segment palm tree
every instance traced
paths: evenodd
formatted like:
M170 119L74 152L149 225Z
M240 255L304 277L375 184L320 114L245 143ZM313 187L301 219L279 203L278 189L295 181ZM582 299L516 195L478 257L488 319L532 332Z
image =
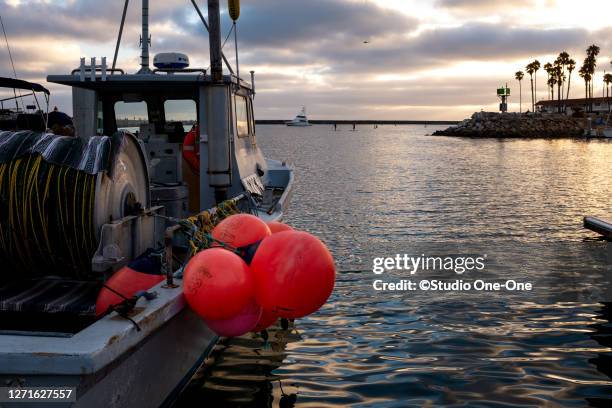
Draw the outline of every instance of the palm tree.
M598 45L593 44L587 48L587 55L590 56L596 57L598 55L600 51L600 47L596 46Z
M562 51L559 55L557 59L560 63L562 67L563 73L564 78L565 76L565 72L566 66L569 62L570 58L569 59L569 55L566 51ZM562 87L564 92L565 90L565 81L563 81ZM563 91L561 95L565 94L564 93Z
M554 86L556 85L557 81L554 75L550 75L547 81L548 88L549 92L549 95L551 95L551 100L554 100Z
M561 91L558 96L560 100L564 100L563 96L565 92L565 78L566 80L565 71L565 67L569 65L570 59L569 54L565 51L560 51L558 58L557 56L557 60L561 64L562 72ZM565 111L565 105L564 103L562 109L564 113Z
M534 75L534 89L535 87L534 94L534 98L536 101L537 103L537 72L540 68L541 67L540 63L537 59L533 61Z
M592 112L593 108L592 102L594 87L593 79L594 77L596 66L596 60L594 56L588 56L585 61L587 72L588 74L586 78L588 81L589 86L588 87L588 97L589 111Z
M585 83L585 113L587 112L588 108L589 86L589 82L591 78L587 64L587 63L586 59L583 65L580 69L579 72L579 76L583 78Z
M563 91L562 90L563 83L565 79L563 68L562 60L558 59L555 63L553 70L553 76L558 89L558 113L561 113L562 109L561 105L562 95Z
M569 59L567 66L568 74L568 82L567 91L566 102L569 98L570 89L571 83L571 76L573 71L576 67L576 63L574 59Z
M604 79L603 79L606 86L606 98L608 106L608 110L610 113L610 99L609 101L610 93L610 86L612 83L612 74L608 73L604 75Z
M521 71L517 71L515 74L515 79L518 80L519 84L520 91L519 96L520 94L520 113L522 113L522 81L524 77L524 73Z
M534 80L533 75L535 71L535 69L533 63L529 63L526 67L526 71L530 76L531 90L532 110L533 113L535 105L534 94Z
M589 103L590 109L592 112L592 103L593 91L594 85L592 80L594 76L597 62L596 58L600 51L600 48L596 45L593 44L587 48L586 53L587 51L587 58L585 59L585 63L588 69L590 86L589 93Z
M543 67L544 69L547 73L548 95L549 100L551 99L550 84L550 78L552 70L552 66L553 67L551 63L546 63Z

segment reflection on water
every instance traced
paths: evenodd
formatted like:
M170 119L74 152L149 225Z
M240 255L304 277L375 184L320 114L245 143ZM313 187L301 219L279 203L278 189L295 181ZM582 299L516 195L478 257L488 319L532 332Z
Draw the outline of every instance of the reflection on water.
M582 230L582 215L610 217L612 143L606 141L486 140L428 137L423 134L436 129L417 127L384 127L335 132L320 126L304 129L266 126L258 128L258 143L269 157L287 160L296 166L296 189L288 223L321 236L333 252L340 271L334 296L318 313L295 323L299 332L274 332L268 349L261 338L250 336L223 343L188 392L183 406L342 407L472 406L612 406L612 253L605 242L585 242L592 234ZM533 292L405 292L377 293L372 288L371 258L398 253L441 255L487 254L487 268L479 274L467 273L460 279L513 279L533 282ZM417 278L457 279L447 273L422 272ZM391 281L410 277L389 271L381 278Z
M195 375L189 387L183 394L177 405L187 407L202 405L214 407L219 406L264 407L278 406L284 408L294 407L298 395L285 392L281 378L272 372L282 365L287 355L285 351L287 343L300 341L300 334L292 327L283 330L278 324L267 330L268 339L264 340L260 334L249 334L238 338L224 339L217 345L204 365Z
M600 346L595 356L588 361L596 366L598 370L612 379L612 303L607 302L603 304L598 316L600 320L591 327L595 330L590 335ZM610 392L606 398L592 396L586 398L590 405L603 407L610 405Z

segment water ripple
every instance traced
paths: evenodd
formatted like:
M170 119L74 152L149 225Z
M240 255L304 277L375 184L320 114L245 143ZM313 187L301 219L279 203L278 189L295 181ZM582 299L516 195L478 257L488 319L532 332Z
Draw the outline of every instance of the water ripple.
M331 132L326 126L306 129L258 127L259 143L268 156L293 162L296 168L296 189L288 223L319 235L330 247L341 271L333 297L318 313L298 321L290 332L275 328L267 345L256 334L222 343L203 372L199 373L181 406L306 407L436 407L554 407L612 406L612 255L606 243L588 241L593 235L582 230L582 215L609 215L609 199L612 194L612 143L563 140L481 140L425 137L423 127L381 127L377 130ZM371 262L374 256L390 256L396 253L429 254L488 254L486 279L520 279L534 282L533 292L499 293L450 292L378 293L372 290ZM399 274L384 274L387 280L404 278ZM430 274L426 278L450 278Z

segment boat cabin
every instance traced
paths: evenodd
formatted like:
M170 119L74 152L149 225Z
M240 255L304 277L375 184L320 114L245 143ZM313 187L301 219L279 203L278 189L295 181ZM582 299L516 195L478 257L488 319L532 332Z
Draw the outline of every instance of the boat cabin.
M73 108L76 137L86 140L94 135L112 135L121 130L134 133L145 146L150 166L150 179L152 183L162 186L186 184L189 191L189 213L194 213L213 207L216 201L214 185L227 188L226 198L240 194L244 188L242 179L255 175L261 177L265 175L266 161L257 147L252 99L253 94L251 86L234 76L224 75L222 84L214 83L204 70L195 69L185 70L178 68L158 69L146 74L124 74L120 69L109 73L104 66L86 66L81 60L81 67L73 71L71 75L52 75L47 78L49 82L71 86L73 91ZM200 158L200 169L195 168L182 158L185 149L192 149ZM186 136L192 130L198 133L195 144L184 146ZM176 196L182 200L186 198L183 192ZM177 212L176 217L187 215ZM151 191L155 202L155 191Z

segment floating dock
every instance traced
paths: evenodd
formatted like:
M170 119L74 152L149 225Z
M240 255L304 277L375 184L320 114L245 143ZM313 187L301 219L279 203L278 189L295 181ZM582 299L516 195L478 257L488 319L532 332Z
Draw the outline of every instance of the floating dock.
M585 216L584 219L584 227L599 234L603 236L607 239L612 240L612 224L594 217Z

